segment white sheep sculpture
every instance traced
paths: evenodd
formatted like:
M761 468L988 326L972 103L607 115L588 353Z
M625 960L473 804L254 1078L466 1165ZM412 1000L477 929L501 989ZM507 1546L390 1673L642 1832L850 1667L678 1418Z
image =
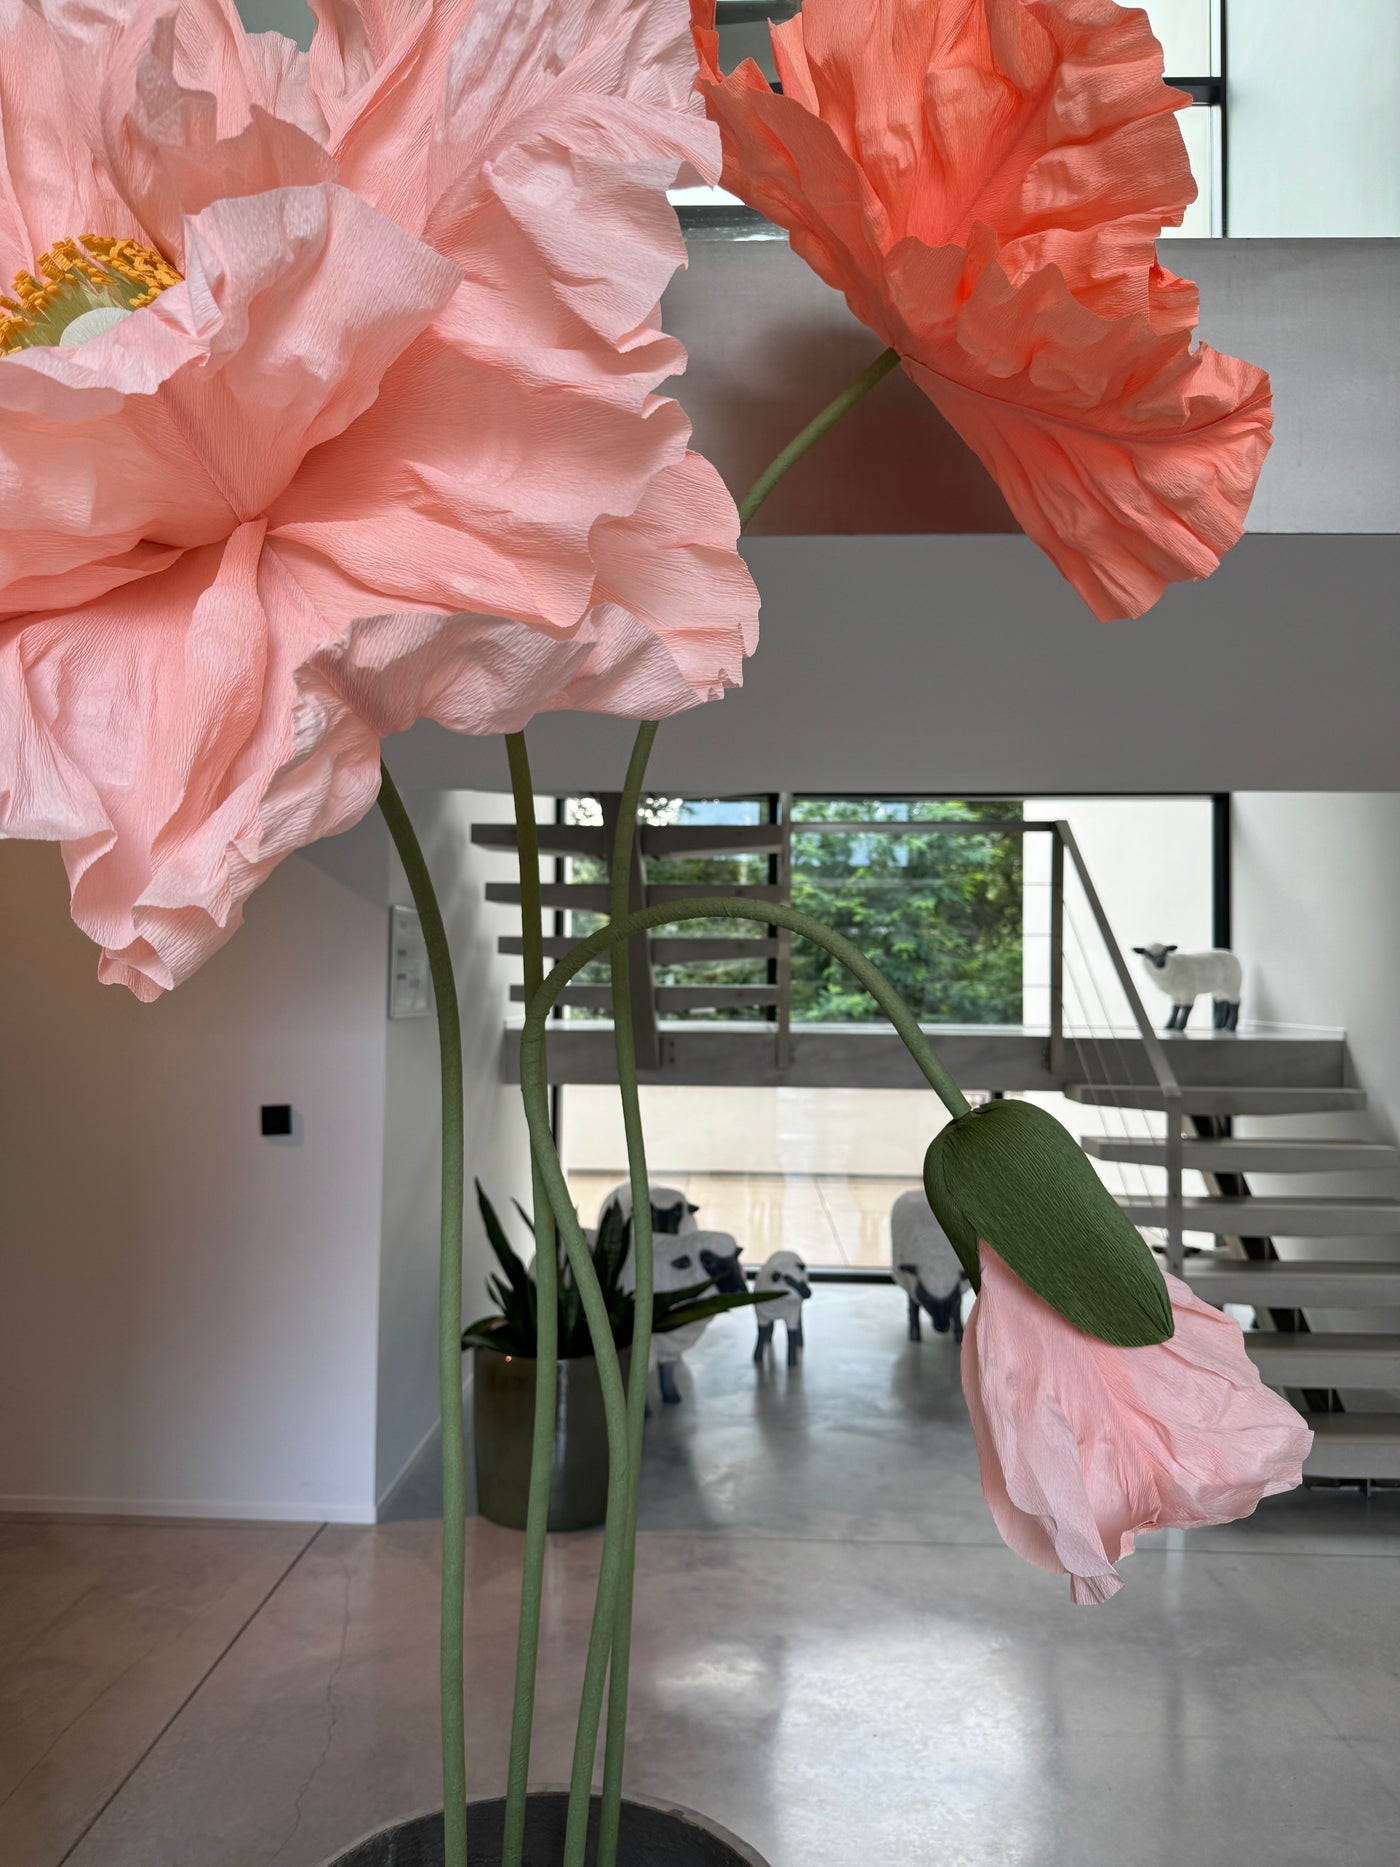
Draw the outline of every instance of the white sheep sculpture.
M653 1235L694 1232L696 1226L694 1215L699 1208L687 1200L682 1192L675 1188L653 1184L649 1187ZM630 1183L623 1183L611 1190L604 1200L599 1215L600 1224L609 1207L615 1204L620 1207L624 1221L631 1219L633 1207Z
M770 1255L758 1272L755 1282L756 1293L779 1293L769 1301L756 1308L757 1338L753 1359L755 1366L762 1366L773 1347L776 1325L780 1321L785 1325L788 1368L800 1365L804 1343L801 1308L811 1294L805 1261L793 1250L778 1250Z
M905 1292L908 1302L908 1340L922 1340L920 1312L928 1313L936 1332L944 1335L951 1330L956 1343L961 1343L963 1332L961 1296L967 1280L961 1263L921 1189L907 1191L896 1198L891 1213L891 1262L893 1279Z
M1143 959L1143 967L1151 981L1171 998L1173 1009L1164 1030L1185 1030L1197 996L1208 993L1213 997L1213 1027L1218 1030L1237 1030L1241 995L1242 970L1239 959L1228 950L1216 949L1184 954L1174 945L1153 944L1132 949Z
M696 1228L693 1215L696 1208L687 1206L688 1227L679 1232L654 1230L654 1288L659 1292L678 1291L712 1280L715 1292L742 1293L747 1287L740 1264L740 1246L730 1234ZM679 1404L682 1398L676 1378L678 1364L685 1354L696 1346L712 1319L705 1318L653 1336L649 1364L658 1374L662 1400L665 1405ZM636 1290L635 1252L630 1247L619 1274L619 1285L626 1290ZM658 1197L672 1190L652 1187L653 1212L672 1203ZM604 1213L615 1196L604 1201Z

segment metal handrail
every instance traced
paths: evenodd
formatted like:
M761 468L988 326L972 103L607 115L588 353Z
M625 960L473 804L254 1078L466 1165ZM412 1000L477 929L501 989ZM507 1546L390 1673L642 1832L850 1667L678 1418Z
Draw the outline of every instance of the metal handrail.
M1160 1037L1153 1026L1106 915L1069 823L1059 819L1052 828L1057 842L1068 854L1078 875L1083 893L1126 997L1163 1102L1166 1118L1165 1150L1167 1179L1167 1269L1175 1276L1181 1277L1184 1263L1183 1230L1184 1213L1182 1184L1184 1095ZM1062 880L1053 912L1052 929L1063 926L1064 905ZM1062 1030L1062 978L1056 982L1052 969L1052 1035L1056 1024L1054 1000L1058 983L1060 998L1059 1024Z

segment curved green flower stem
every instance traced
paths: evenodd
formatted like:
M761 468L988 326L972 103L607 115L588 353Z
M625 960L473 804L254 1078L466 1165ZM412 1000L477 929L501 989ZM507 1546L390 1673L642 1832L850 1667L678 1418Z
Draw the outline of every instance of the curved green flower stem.
M565 1245L573 1277L581 1298L597 1365L607 1428L609 1463L607 1519L610 1526L624 1523L629 1487L626 1396L610 1322L596 1271L567 1187L550 1126L548 1087L541 1046L533 1073L521 1081L532 1150ZM606 1681L622 1550L620 1535L605 1535L599 1582L589 1643L572 1768L563 1867L583 1867L594 1763Z
M535 1222L537 1315L535 1406L503 1845L503 1867L522 1867L556 1416L558 1377L558 1267L554 1217L536 1158L532 1153L533 1216ZM542 905L534 796L524 732L505 736L518 834L524 988L528 1002L543 980Z
M628 1699L637 1521L652 1328L654 1277L650 1192L635 1057L628 944L621 940L610 948L611 988L616 1060L624 1123L632 1203L632 1237L636 1278L635 1315L628 1392L629 1487L625 1519L617 1533L621 1566L613 1624L597 1867L614 1867L618 1841ZM659 726L657 721L644 721L639 728L621 796L610 865L609 920L619 923L627 917L637 817L648 759ZM610 1519L605 1538L615 1532Z
M549 1123L547 1018L562 989L592 958L655 926L699 919L735 919L785 927L827 949L869 991L910 1052L923 1075L953 1115L968 1113L969 1104L930 1046L911 1011L890 981L850 941L799 911L774 903L758 908L742 898L720 896L646 908L608 923L579 944L554 968L528 1005L520 1052L521 1085L533 1149L583 1296L599 1367L608 1426L610 1460L607 1525L573 1765L564 1867L582 1867L600 1708L627 1551L622 1530L632 1497L626 1409L619 1369L592 1264L571 1200ZM634 1367L643 1367L634 1345Z
M900 363L900 357L894 349L887 349L810 422L794 438L775 458L755 482L738 506L742 531L747 527L758 510L778 483L806 452Z
M554 967L529 1005L521 1040L521 1082L527 1103L542 1103L546 1119L541 1123L548 1149L543 1165L550 1196L562 1224L561 1201L569 1212L567 1187L548 1131L545 1021L560 992L582 968L613 945L659 925L703 919L730 919L783 927L819 945L844 966L876 1002L909 1051L919 1070L953 1116L969 1113L970 1105L936 1054L912 1012L892 983L850 940L805 914L780 903L757 904L741 898L717 895L642 908L619 921L611 921L580 942ZM532 1117L532 1139L541 1125Z
M459 1009L451 953L439 903L417 834L388 769L381 763L380 807L406 875L422 927L434 990L441 1063L442 1143L439 1299L439 1372L442 1448L443 1525L440 1638L440 1684L445 1867L467 1867L464 1681L465 1495L462 1393L462 1260L464 1169L463 1067Z
M700 919L732 919L785 927L827 949L869 991L909 1050L923 1075L953 1115L968 1113L968 1103L932 1049L913 1014L890 981L851 942L805 914L778 904L756 905L742 898L719 896L646 908L609 923L578 944L551 972L529 1004L521 1042L520 1077L531 1138L551 1202L582 1289L603 1382L610 1451L608 1519L571 1786L570 1817L564 1867L582 1867L591 1772L619 1578L625 1567L621 1527L631 1494L624 1397L614 1352L609 1369L604 1350L612 1348L605 1314L596 1325L591 1302L600 1306L599 1292L550 1129L546 1046L548 1015L563 988L592 958L652 927ZM590 1282L580 1277L579 1264L586 1265Z

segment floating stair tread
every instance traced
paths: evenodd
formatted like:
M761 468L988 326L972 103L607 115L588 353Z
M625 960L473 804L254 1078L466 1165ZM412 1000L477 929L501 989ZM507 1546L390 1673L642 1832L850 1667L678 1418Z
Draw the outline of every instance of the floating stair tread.
M1306 1476L1351 1479L1370 1478L1400 1480L1400 1414L1369 1414L1346 1411L1331 1413L1308 1413L1303 1416L1314 1434L1314 1444L1303 1468Z
M775 958L779 952L779 943L775 938L715 937L680 938L643 936L649 938L651 957L655 965L686 965L717 961L753 960ZM542 942L544 956L559 959L572 951L577 942L577 936L561 935L545 935ZM505 956L521 956L524 950L524 940L519 934L499 937L497 950Z
M779 886L770 884L648 884L645 896L649 905L699 897L727 896L751 899L757 903L780 901L783 891ZM607 913L609 905L609 890L605 883L566 883L542 883L540 893L542 906ZM486 897L489 902L505 905L519 905L520 883L492 882L486 884ZM763 918L760 912L753 917L761 923Z
M604 857L605 851L603 826L597 825L540 823L535 826L540 854ZM518 832L515 823L490 823L472 825L471 841L474 846L513 853L518 847Z
M1258 1172L1286 1173L1331 1172L1362 1173L1400 1171L1400 1150L1384 1142L1308 1139L1223 1137L1216 1139L1183 1139L1182 1166L1204 1172L1233 1173ZM1166 1166L1165 1141L1092 1135L1081 1138L1084 1151L1095 1159L1128 1164Z
M1400 1334L1358 1334L1313 1331L1296 1333L1250 1332L1243 1337L1249 1354L1267 1385L1315 1388L1377 1388L1400 1387Z
M683 986L660 986L654 988L653 995L658 1013L693 1010L775 1006L778 1001L778 987L766 984L698 984ZM600 1009L611 1009L611 986L603 984L566 985L557 1001L564 1005ZM513 1003L525 1002L524 984L513 984L509 992Z
M1221 1236L1352 1237L1367 1234L1400 1232L1400 1201L1390 1197L1262 1196L1189 1196L1182 1199L1183 1225L1186 1230L1212 1232ZM1132 1196L1119 1200L1125 1213L1135 1225L1162 1225L1168 1221L1165 1198Z
M711 824L674 824L670 825L642 825L640 834L643 853L648 860L713 858L718 859L779 851L783 847L785 832L781 824L735 825Z
M609 891L605 883L542 883L540 890L542 906L606 913L609 905ZM512 882L487 882L485 891L487 902L506 905L518 905L520 901L520 884Z
M1354 1088L1183 1084L1181 1106L1184 1112L1206 1114L1291 1114L1360 1109L1366 1105L1365 1092ZM1158 1086L1087 1083L1067 1083L1064 1092L1069 1100L1084 1105L1162 1110L1165 1104Z
M1316 1259L1258 1260L1220 1256L1218 1262L1202 1257L1187 1258L1184 1281L1201 1297L1213 1303L1238 1302L1262 1308L1308 1307L1313 1308L1352 1309L1375 1305L1400 1308L1400 1263Z

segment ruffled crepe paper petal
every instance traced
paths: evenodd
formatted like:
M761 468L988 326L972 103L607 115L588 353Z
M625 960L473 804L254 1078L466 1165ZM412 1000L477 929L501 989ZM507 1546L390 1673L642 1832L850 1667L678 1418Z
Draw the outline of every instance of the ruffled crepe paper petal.
M698 97L684 0L342 0L326 5L309 59L278 35L246 35L230 0L0 0L0 274L31 268L48 245L92 231L156 248L185 276L90 342L0 355L0 834L61 841L78 922L103 948L101 975L150 998L191 974L236 928L248 894L288 852L352 824L375 799L380 738L426 715L458 731L499 733L558 707L662 718L737 686L757 632L758 594L737 550L738 514L714 473L691 451L685 413L660 390L686 360L660 329L659 297L685 253L664 189L682 166L716 169L719 141Z
M1161 51L1142 12L1101 0L807 0L799 15L772 30L782 90L776 95L752 61L721 77L713 0L692 0L702 93L724 139L724 185L790 232L792 246L878 336L993 474L1015 516L1102 620L1143 614L1170 583L1209 575L1240 535L1271 435L1269 384L1263 371L1190 342L1198 307L1196 289L1157 264L1154 240L1163 225L1176 224L1196 191L1174 113L1189 100L1163 86Z
M1162 1274L1145 1242L1099 1178L1073 1137L1048 1113L1027 1101L995 1100L954 1119L932 1141L925 1160L925 1188L932 1210L954 1245L975 1288L981 1286L978 1240L986 1240L1026 1285L1077 1328L1105 1342L1126 1347L1160 1343L1172 1335L1172 1309Z
M1179 1279L1165 1279L1175 1324L1170 1340L1158 1346L1123 1348L1108 1345L1075 1328L1022 1282L989 1244L983 1243L981 1288L961 1349L961 1378L977 1445L983 1489L999 1533L1013 1552L1043 1570L1070 1573L1072 1598L1080 1605L1107 1601L1123 1584L1114 1566L1146 1531L1224 1523L1249 1515L1263 1497L1294 1489L1313 1437L1292 1406L1264 1386L1246 1351L1238 1324L1201 1301Z

